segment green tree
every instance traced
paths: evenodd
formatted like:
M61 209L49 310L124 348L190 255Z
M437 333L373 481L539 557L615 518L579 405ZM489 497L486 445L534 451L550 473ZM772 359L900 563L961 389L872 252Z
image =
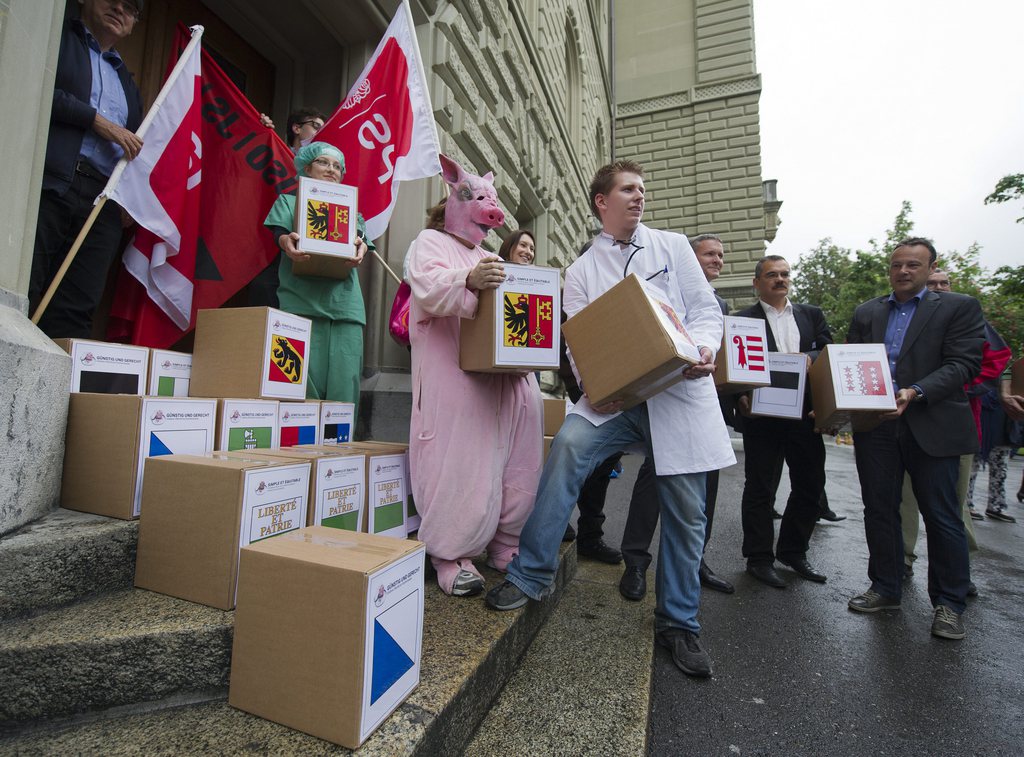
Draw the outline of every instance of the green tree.
M999 204L1019 199L1024 199L1024 174L1013 174L1002 177L997 183L993 192L985 198L984 204ZM1015 220L1019 223L1024 223L1024 215Z

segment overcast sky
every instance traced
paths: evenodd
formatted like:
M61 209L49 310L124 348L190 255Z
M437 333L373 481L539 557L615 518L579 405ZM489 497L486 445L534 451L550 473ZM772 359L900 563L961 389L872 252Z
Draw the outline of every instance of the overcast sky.
M982 202L1002 175L1024 172L1024 3L1020 0L861 0L854 2L811 0L754 0L757 68L762 77L760 112L763 179L777 179L782 223L769 251L795 259L827 236L844 247L867 248L870 237L883 238L905 198L912 203L915 232L933 238L940 254L946 249L964 250L975 240L981 245L983 266L1024 265L1024 223L1014 223L1024 212L1024 201L985 206Z

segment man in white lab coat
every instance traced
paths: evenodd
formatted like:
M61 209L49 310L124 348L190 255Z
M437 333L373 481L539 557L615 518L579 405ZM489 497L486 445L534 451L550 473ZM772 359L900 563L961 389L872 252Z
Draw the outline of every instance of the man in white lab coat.
M660 550L656 581L656 632L658 642L670 650L675 662L688 676L711 676L711 659L700 643L697 616L700 595L699 570L705 527L705 473L736 463L711 376L715 352L722 339L722 313L685 235L650 229L641 223L645 198L642 167L630 161L620 161L599 169L590 187L591 208L604 228L586 252L566 270L563 307L570 318L629 274L635 273L658 289L682 318L687 331L699 346L702 362L683 371L685 380L666 389L643 403L623 412L621 401L593 407L585 394L570 413L554 441L540 481L535 509L522 531L519 554L509 566L506 581L487 594L487 604L495 610L511 610L549 594L559 564L558 549L581 485L593 469L612 452L639 445L655 462L662 519Z

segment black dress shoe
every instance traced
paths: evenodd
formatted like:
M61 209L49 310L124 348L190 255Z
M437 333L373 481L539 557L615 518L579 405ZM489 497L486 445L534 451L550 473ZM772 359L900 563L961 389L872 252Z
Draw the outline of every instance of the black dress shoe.
M760 581L772 587L781 589L786 587L786 583L777 572L772 565L758 563L754 564L748 563L746 568L746 572Z
M622 560L622 556L620 551L606 544L603 540L600 539L595 542L585 543L577 541L576 547L578 556L584 557L609 564L619 564Z
M646 570L637 566L627 566L619 583L619 590L621 595L626 599L632 601L640 601L646 595Z
M729 582L717 576L703 560L700 562L699 577L701 585L713 590L729 594L734 593L734 586Z
M825 520L831 522L838 522L846 520L847 516L843 516L839 515L829 508L819 513L818 520Z
M577 538L577 534L575 530L571 524L567 524L566 529L563 535L562 540L564 542L572 542Z
M820 583L825 583L827 579L825 575L815 570L811 564L804 558L795 558L791 560L787 560L777 557L776 559L781 563L786 565L803 578L810 581Z

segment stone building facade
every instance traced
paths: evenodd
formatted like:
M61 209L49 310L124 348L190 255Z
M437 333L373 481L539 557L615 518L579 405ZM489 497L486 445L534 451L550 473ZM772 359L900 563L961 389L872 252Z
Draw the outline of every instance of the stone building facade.
M734 303L750 300L753 265L764 254L765 243L774 237L779 203L774 201L774 184L762 186L758 104L762 82L755 66L753 0L650 0L638 3L616 3L616 155L636 159L647 168L648 218L652 225L693 235L710 232L722 235L727 251L725 266L715 288Z

